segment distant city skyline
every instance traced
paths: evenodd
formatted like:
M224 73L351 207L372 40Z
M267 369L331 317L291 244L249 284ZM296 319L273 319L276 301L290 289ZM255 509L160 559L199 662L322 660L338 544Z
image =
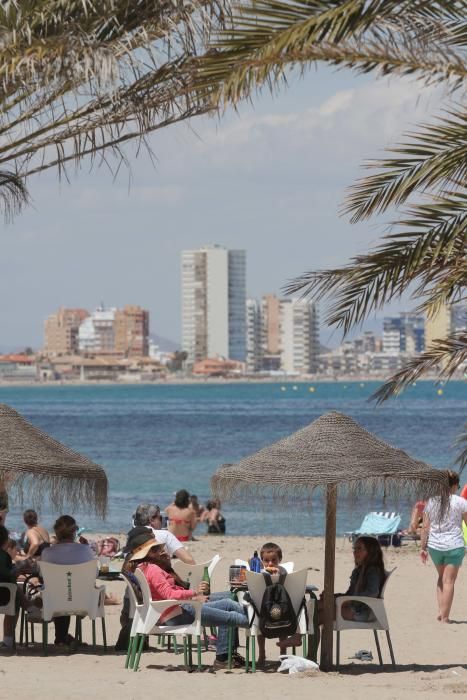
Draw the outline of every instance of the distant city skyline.
M292 73L289 88L273 98L265 92L256 98L254 106L242 104L238 115L231 111L220 120L206 117L156 133L148 139L157 159L155 167L144 152L137 159L129 146L130 173L123 166L115 181L104 167L89 174L83 165L77 175L70 171L70 183L58 184L56 172L49 171L28 181L33 202L13 224L3 227L0 261L0 347L40 347L44 319L59 307L95 309L102 300L110 307L137 303L151 312L151 332L181 343L179 258L182 251L216 242L230 249L245 249L248 257L246 294L257 299L266 293L279 294L288 280L308 270L345 264L351 256L368 249L381 235L387 218L353 226L338 214L347 187L360 174L363 160L380 156L387 145L400 141L403 132L435 112L438 102L436 89L416 89L410 80L379 80L322 67L300 79ZM341 332L322 329L321 338L324 345L335 346L341 342ZM412 310L415 304L403 300L381 311L380 318L400 309ZM375 320L369 319L364 328L375 328Z

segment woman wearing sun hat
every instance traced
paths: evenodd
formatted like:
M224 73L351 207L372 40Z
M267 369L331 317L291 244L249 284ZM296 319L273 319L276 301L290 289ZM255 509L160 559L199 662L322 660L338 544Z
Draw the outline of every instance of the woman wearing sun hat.
M189 601L198 601L203 603L201 611L201 621L204 626L218 626L218 631L216 650L216 661L215 666L222 667L227 664L228 640L228 626L248 628L248 618L242 606L237 602L228 598L212 601L205 595L207 583L201 582L197 590L187 589L176 573L172 570L170 558L164 545L159 543L150 532L143 543L144 533L140 533L130 544L132 548L127 567L131 569L139 568L147 579L153 600L167 600L171 599L180 601L180 605L175 605L166 610L161 617L161 623L169 623L173 625L179 625L190 624L194 619L194 611ZM232 657L234 666L240 667L244 665L244 659L234 651Z

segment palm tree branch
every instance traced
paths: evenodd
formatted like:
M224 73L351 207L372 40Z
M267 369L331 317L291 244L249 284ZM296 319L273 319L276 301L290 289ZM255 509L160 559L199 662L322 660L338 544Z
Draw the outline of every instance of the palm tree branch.
M388 207L401 205L415 190L422 191L434 186L439 190L447 186L467 181L467 111L459 109L450 111L449 117L440 118L433 125L422 125L420 131L412 135L412 141L404 143L400 147L388 149L396 155L391 158L368 162L366 168L379 168L382 172L359 180L351 187L345 203L343 214L352 214L351 222L355 223L372 215L384 212Z
M459 193L448 197L438 198L430 204L414 206L408 212L409 216L399 223L409 230L384 236L381 244L370 253L354 257L348 265L330 270L308 272L293 280L285 288L286 293L291 294L299 292L317 300L331 296L334 300L327 313L326 323L342 328L346 334L351 326L362 322L373 311L382 307L389 301L407 291L414 281L418 281L419 287L415 294L428 293L428 299L423 303L427 309L432 305L439 305L440 299L454 298L467 278L467 233L466 194ZM449 277L456 271L453 284Z
M378 70L383 74L395 73L417 75L430 82L456 76L458 80L453 85L465 80L467 72L464 54L449 43L450 12L449 3L433 3L444 7L444 25L440 23L441 9L436 19L428 20L427 2L359 2L355 1L313 3L311 9L304 0L259 0L242 6L232 19L233 26L221 32L211 40L208 53L200 61L200 84L210 88L216 99L234 102L249 95L254 87L259 88L265 83L272 86L282 79L286 66L323 60L363 72ZM429 30L431 40L427 45L426 36Z

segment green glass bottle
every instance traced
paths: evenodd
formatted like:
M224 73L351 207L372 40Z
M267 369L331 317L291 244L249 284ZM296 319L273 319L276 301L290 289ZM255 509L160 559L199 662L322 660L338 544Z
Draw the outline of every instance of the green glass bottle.
M210 580L209 571L207 565L206 567L205 565L203 574L202 581L203 582L207 584L208 588L207 592L204 594L209 595L210 591Z

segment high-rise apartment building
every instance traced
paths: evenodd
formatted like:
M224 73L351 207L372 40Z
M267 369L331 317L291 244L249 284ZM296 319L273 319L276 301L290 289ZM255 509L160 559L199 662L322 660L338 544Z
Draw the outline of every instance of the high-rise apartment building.
M246 253L242 250L229 250L217 245L194 250L182 251L182 348L188 355L188 364L207 358L223 357L244 362L246 357Z
M102 305L84 320L79 329L79 352L83 354L98 354L100 355L109 354L115 355L115 318L117 310L114 308L106 310Z
M47 318L44 323L44 353L51 356L75 354L78 352L78 334L80 325L89 314L85 309L72 309L60 308L58 311Z
M463 332L467 331L467 302L460 302L452 306L451 320L452 332Z
M149 311L145 310L138 306L130 305L126 305L124 308L115 312L115 353L124 357L135 357L148 356L149 352Z
M246 366L247 372L259 372L262 368L262 340L263 334L262 311L261 305L257 299L249 298L246 302L247 325L246 342Z
M288 373L295 373L306 374L316 372L318 365L318 358L320 350L319 341L319 329L318 314L316 305L308 300L298 299L281 300L280 330L281 369Z
M383 321L383 352L390 354L407 353L412 355L422 352L425 346L425 319L423 315L418 314L411 312L401 312L397 317L386 317Z
M433 345L433 341L446 339L450 334L452 330L452 308L450 305L444 304L439 309L436 314L430 317L427 317L425 324L425 346L427 350Z

